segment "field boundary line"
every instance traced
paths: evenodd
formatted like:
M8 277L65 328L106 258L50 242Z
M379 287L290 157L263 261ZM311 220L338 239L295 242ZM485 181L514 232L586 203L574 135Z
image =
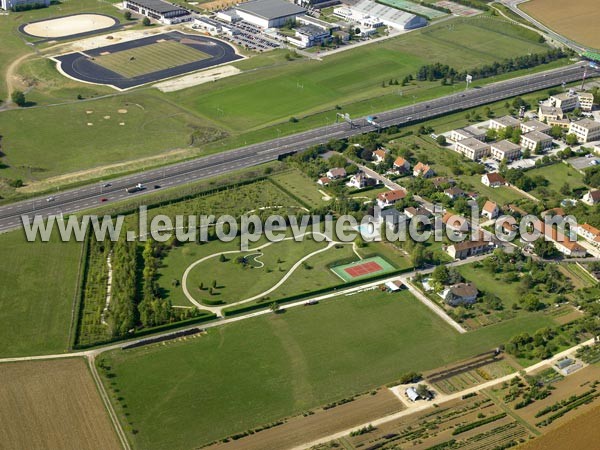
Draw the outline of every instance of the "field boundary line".
M108 413L116 433L122 445L125 450L132 450L129 442L111 402L98 373L95 366L95 356L92 354L87 356L87 362L98 391Z

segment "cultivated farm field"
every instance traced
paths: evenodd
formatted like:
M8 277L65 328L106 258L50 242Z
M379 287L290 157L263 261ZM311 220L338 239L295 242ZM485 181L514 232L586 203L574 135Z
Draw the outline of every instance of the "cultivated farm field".
M579 0L575 1L553 0L531 0L520 5L521 9L556 32L576 42L596 49L600 49L600 35L598 32L598 23L600 19L600 9L596 0Z
M84 359L80 358L33 362L4 363L0 364L0 432L1 439L0 447L8 449L47 449L54 448L80 450L117 450L122 448L107 414L91 375Z

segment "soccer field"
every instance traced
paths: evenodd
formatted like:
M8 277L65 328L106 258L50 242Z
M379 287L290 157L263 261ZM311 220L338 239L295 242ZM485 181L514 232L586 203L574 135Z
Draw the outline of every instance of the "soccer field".
M131 49L103 55L94 58L94 63L128 78L132 78L166 69L180 66L189 63L209 58L210 56L190 46L174 41L168 40Z

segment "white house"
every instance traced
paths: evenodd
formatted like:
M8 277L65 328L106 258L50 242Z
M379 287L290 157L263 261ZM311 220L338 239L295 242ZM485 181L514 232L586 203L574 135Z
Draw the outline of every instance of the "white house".
M498 173L495 172L491 173L487 173L481 176L481 183L489 187L498 187L506 184L506 180Z
M498 217L500 213L500 209L496 203L488 200L483 206L481 215L485 217L490 220L494 219Z
M394 204L398 201L406 197L406 193L401 190L391 190L378 194L377 198L377 202L379 207L384 208L390 206Z
M600 190L591 190L584 194L584 195L581 200L582 202L592 206L597 204L600 203Z

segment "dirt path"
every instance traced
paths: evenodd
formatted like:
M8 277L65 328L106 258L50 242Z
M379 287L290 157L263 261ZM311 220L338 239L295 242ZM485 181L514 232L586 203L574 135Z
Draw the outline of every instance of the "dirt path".
M4 104L0 109L6 109L10 108L12 104L11 96L14 89L15 79L15 73L18 66L26 59L36 54L34 53L27 53L12 61L6 70L5 74L5 78L7 90L7 97Z

